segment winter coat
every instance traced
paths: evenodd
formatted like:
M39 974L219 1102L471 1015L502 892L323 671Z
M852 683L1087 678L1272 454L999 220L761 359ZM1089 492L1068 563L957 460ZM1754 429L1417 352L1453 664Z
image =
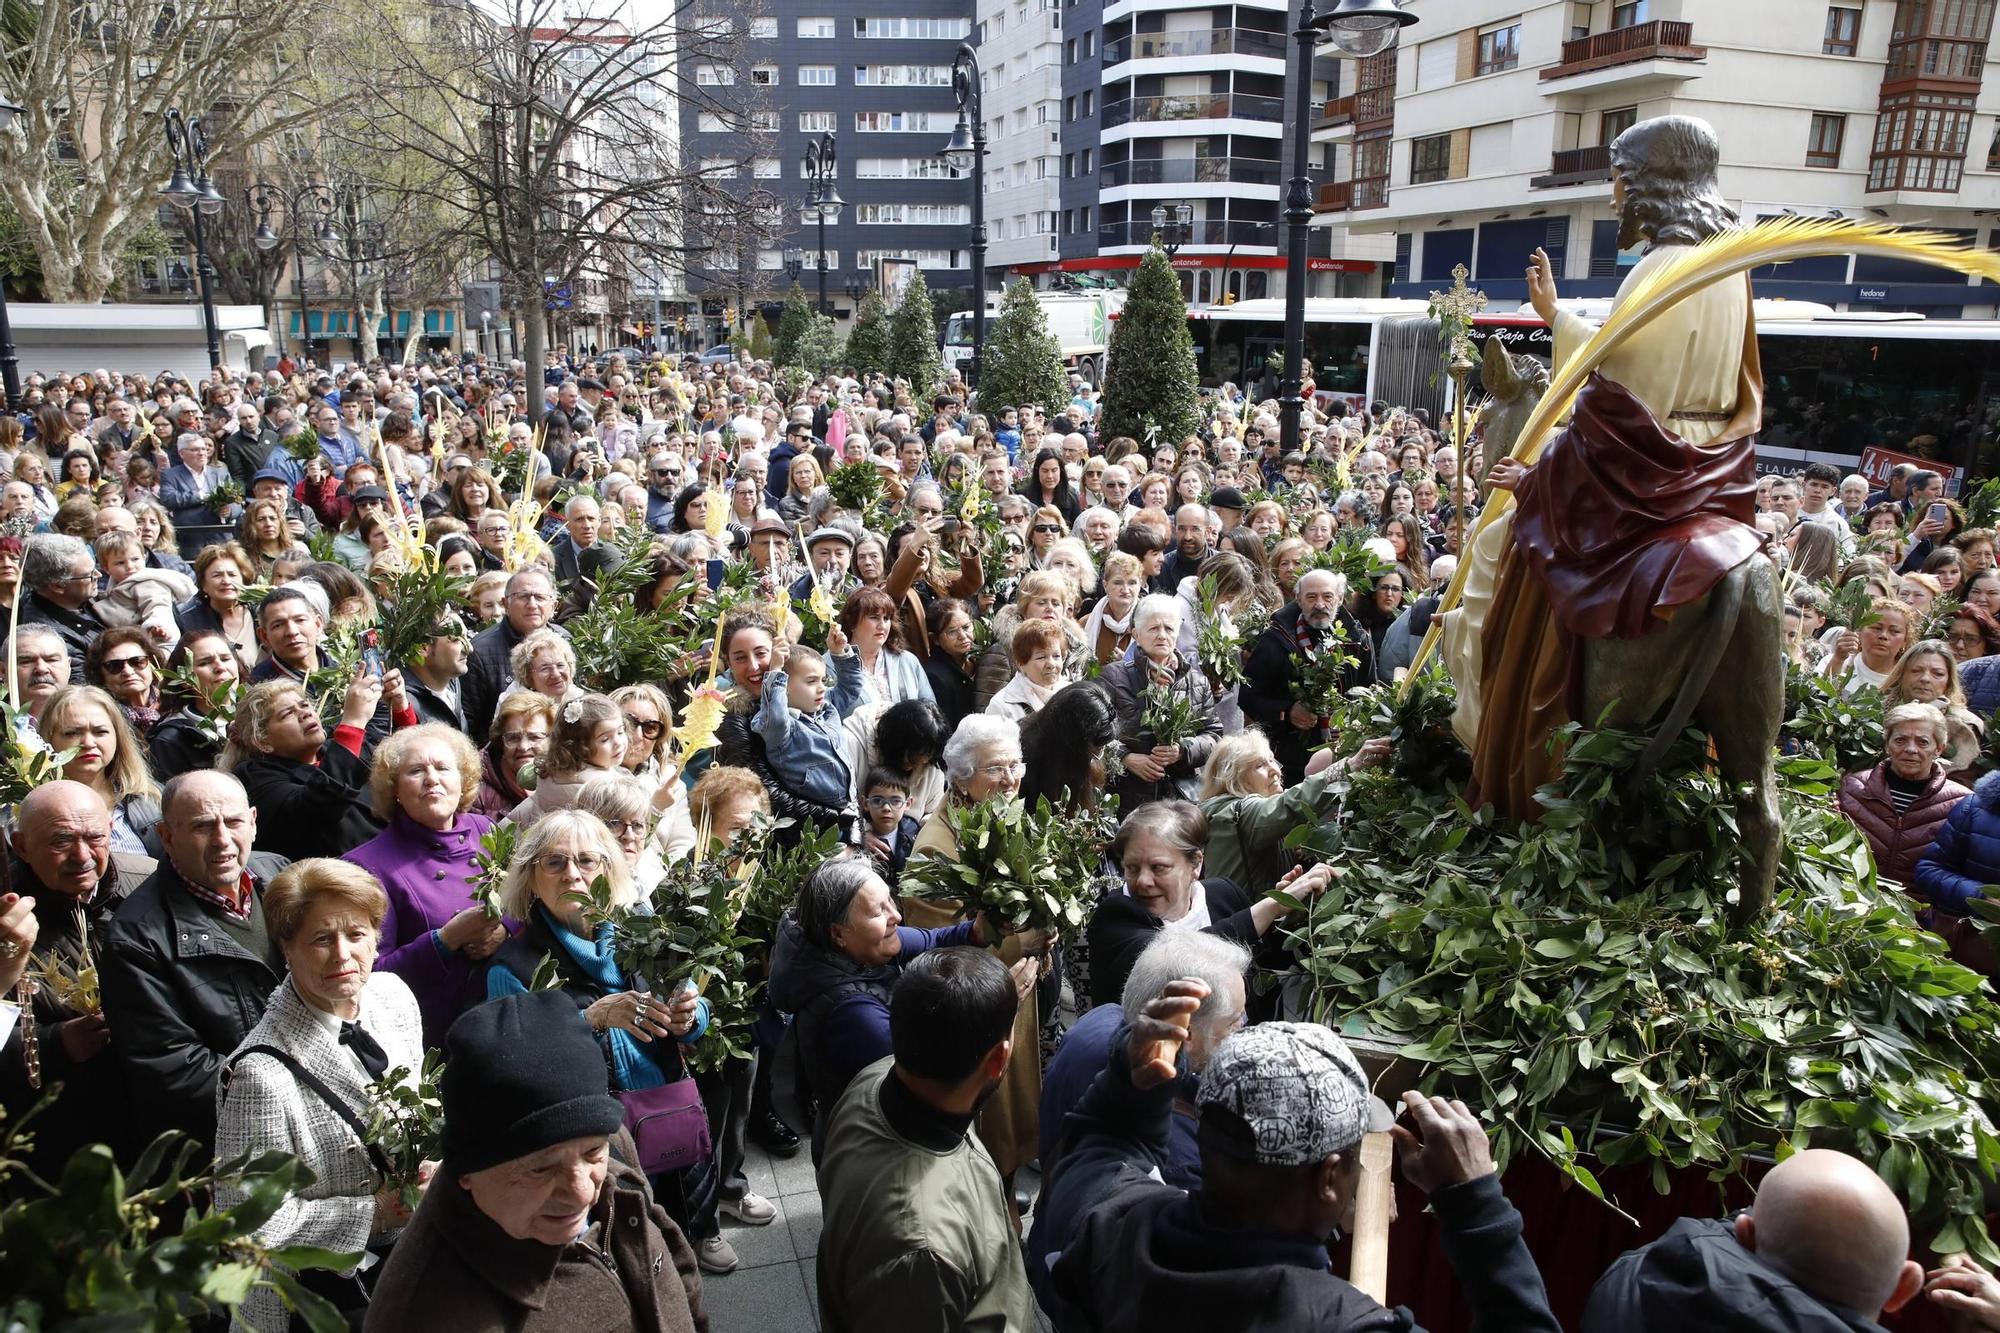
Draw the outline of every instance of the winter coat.
M1204 853L1204 873L1234 881L1252 895L1268 894L1295 860L1283 841L1299 824L1316 823L1333 808L1329 791L1349 776L1342 766L1330 766L1325 771L1270 796L1216 795L1200 803L1209 825L1209 836Z
M390 1255L369 1306L364 1328L389 1333L418 1329L455 1333L504 1329L514 1333L571 1333L575 1330L636 1329L651 1333L707 1333L695 1254L682 1232L655 1200L642 1173L631 1164L637 1152L622 1129L613 1139L611 1160L584 1243L561 1247L512 1238L483 1212L446 1167L439 1172L440 1188L429 1190Z
M70 682L83 683L88 679L85 664L86 655L91 644L106 627L88 602L75 612L46 599L38 592L23 588L16 625L43 624L60 637L71 662Z
M332 737L321 746L317 765L272 754L258 754L241 761L233 770L259 814L258 848L294 860L316 857L338 857L378 835L384 824L372 814L369 791L372 747L365 746L358 756Z
M1846 775L1837 798L1841 809L1864 834L1876 859L1879 875L1902 885L1911 885L1916 861L1930 846L1938 830L1961 799L1970 794L1969 789L1947 777L1941 766L1935 768L1924 790L1903 815L1897 815L1888 785L1889 765L1886 760L1869 770Z
M377 970L397 974L409 987L422 1014L425 1045L441 1049L449 1025L473 999L474 961L447 948L435 933L458 912L472 905L471 889L480 840L493 821L470 811L459 814L452 828L440 831L427 828L399 809L379 835L345 853L344 859L374 874L387 895L387 910L381 923Z
M953 729L967 715L974 711L975 683L973 678L958 661L945 652L936 651L924 662L924 670L930 684L933 698Z
M1144 780L1128 769L1114 785L1124 811L1130 811L1147 802L1162 799L1194 799L1199 790L1201 772L1223 731L1212 688L1198 664L1176 653L1171 664L1170 693L1187 701L1199 729L1196 734L1179 742L1181 754L1158 782ZM1143 728L1144 696L1154 677L1151 662L1135 647L1103 669L1099 679L1109 693L1118 726L1118 737L1129 753L1148 751L1155 745L1151 732Z
M515 780L512 774L502 772L500 760L490 748L481 750L481 781L478 795L471 808L475 812L496 822L506 819L528 794Z
M1091 997L1093 1005L1118 1005L1129 973L1139 957L1165 927L1165 923L1124 892L1114 891L1100 900L1085 932L1091 967ZM1255 949L1261 939L1251 915L1252 900L1230 880L1213 877L1195 882L1194 891L1204 894L1210 922L1204 931Z
M1952 915L1966 915L1969 899L1982 896L1985 886L2000 884L2000 772L1981 778L1968 799L1961 799L1938 829L1934 842L1916 861L1912 887L1935 907Z
M1016 606L1001 607L993 619L994 640L977 662L975 673L974 711L982 711L1016 673L1011 654L1011 641L1022 616ZM1066 619L1063 624L1067 645L1063 674L1064 681L1080 679L1088 653L1081 627Z
M511 653L524 637L504 618L474 636L467 673L460 678L460 701L470 735L476 745L483 746L488 740L496 706L501 695L512 680Z
M151 639L162 655L170 654L181 636L176 613L178 604L193 597L196 589L192 579L172 571L141 568L121 583L114 585L90 604L105 627L141 626L151 632Z
M99 960L105 1017L117 1037L108 1048L122 1063L145 1138L164 1128L180 1128L204 1146L212 1144L215 1131L216 1083L221 1064L258 1022L286 969L274 941L260 953L246 948L221 923L222 911L190 893L171 863L164 863L118 908L106 930ZM290 862L281 857L253 852L247 865L260 922L262 887Z
M221 742L210 736L204 724L209 720L187 708L182 708L163 717L147 736L148 756L152 773L161 784L182 773L214 767L222 748Z
M1859 1313L1827 1304L1770 1266L1736 1240L1732 1221L1704 1218L1680 1218L1660 1239L1623 1254L1596 1284L1585 1308L1580 1333L1676 1333L1685 1329L1733 1330L1754 1328L1772 1333L1880 1333L1880 1325Z
M1287 787L1301 782L1310 750L1326 740L1323 726L1302 730L1293 725L1287 714L1297 700L1295 667L1300 641L1300 608L1293 602L1281 609L1252 646L1245 664L1245 678L1238 691L1244 718L1264 729L1282 766ZM1343 672L1341 684L1344 691L1374 683L1378 676L1372 637L1350 613L1342 609L1337 619L1345 634L1347 649L1358 661Z
M255 1239L268 1247L308 1245L338 1254L360 1253L373 1233L376 1191L385 1185L353 1128L290 1068L267 1054L236 1055L218 1091L216 1151L221 1162L248 1152L284 1152L296 1157L313 1172L314 1182L286 1198L273 1215L254 1230ZM264 1015L237 1049L269 1045L293 1057L366 1124L370 1113L369 1084L373 1081L351 1048L341 1045L326 1016L311 1008L288 979L274 990ZM425 1050L416 1003L406 986L392 974L376 971L366 980L361 1000L361 1025L384 1049L390 1070L404 1069L412 1087ZM289 1327L285 1307L275 1288L260 1286L237 1312L237 1323L262 1333L283 1333ZM217 1184L217 1205L230 1207L244 1198L240 1185Z
M841 828L844 833L851 821L843 811L820 805L790 791L770 766L763 741L750 726L750 718L755 706L754 699L734 702L718 726L716 763L750 769L763 784L777 820L794 820L790 826L780 826L773 835L779 847L795 845L807 824Z

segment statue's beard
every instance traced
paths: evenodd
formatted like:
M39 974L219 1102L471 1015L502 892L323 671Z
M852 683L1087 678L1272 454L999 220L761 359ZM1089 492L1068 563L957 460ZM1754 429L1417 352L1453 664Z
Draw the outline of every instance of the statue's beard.
M1637 208L1629 197L1620 216L1620 226L1617 245L1622 252L1642 245L1648 240L1643 231Z

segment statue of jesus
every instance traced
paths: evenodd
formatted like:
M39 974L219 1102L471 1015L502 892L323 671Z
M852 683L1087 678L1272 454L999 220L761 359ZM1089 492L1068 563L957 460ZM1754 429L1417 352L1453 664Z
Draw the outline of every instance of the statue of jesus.
M1551 731L1615 699L1644 697L1648 709L1671 697L1674 671L1688 671L1687 633L1661 636L1659 669L1670 677L1664 694L1657 681L1620 678L1647 675L1645 655L1594 651L1593 643L1646 639L1710 593L1726 575L1756 554L1754 436L1760 424L1762 387L1747 279L1727 279L1695 294L1634 335L1605 360L1577 397L1573 419L1532 467L1508 457L1493 465L1491 486L1514 491L1516 511L1484 528L1474 548L1462 608L1446 621L1446 654L1460 689L1456 728L1473 753L1476 797L1520 819L1539 815L1533 792L1558 774L1562 756L1548 753ZM1666 116L1628 128L1610 147L1621 248L1644 242L1645 255L1620 286L1619 302L1677 251L1737 223L1717 187L1718 142L1706 122ZM1527 272L1531 303L1553 330L1558 367L1595 331L1591 322L1560 308L1549 258L1538 249Z

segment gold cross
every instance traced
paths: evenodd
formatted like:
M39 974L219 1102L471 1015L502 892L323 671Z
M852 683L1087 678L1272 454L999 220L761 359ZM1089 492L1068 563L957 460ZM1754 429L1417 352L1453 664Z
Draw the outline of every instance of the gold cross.
M1447 292L1432 292L1429 312L1440 321L1442 334L1447 344L1448 361L1472 361L1471 329L1474 316L1487 307L1488 299L1484 292L1468 285L1469 270L1461 263L1452 269L1453 287Z

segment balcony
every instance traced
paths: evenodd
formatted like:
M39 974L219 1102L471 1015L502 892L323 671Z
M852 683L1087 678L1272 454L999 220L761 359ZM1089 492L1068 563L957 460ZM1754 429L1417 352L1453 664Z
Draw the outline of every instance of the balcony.
M1530 179L1530 188L1537 189L1557 188L1610 180L1612 173L1609 144L1555 152L1552 156L1550 173Z
M1353 206L1353 184L1352 180L1325 182L1319 186L1314 210L1319 213L1346 212Z
M1237 94L1222 94L1212 96L1180 95L1140 97L1105 103L1102 110L1102 129L1109 129L1132 122L1157 122L1230 118L1281 123L1285 114L1282 98Z
M1277 223L1215 220L1197 220L1190 225L1184 245L1234 245L1275 248L1278 243L1279 228ZM1099 249L1128 246L1150 246L1155 230L1149 218L1127 222L1101 224L1098 228Z
M1137 59L1196 57L1234 54L1282 61L1286 55L1284 35L1257 30L1233 28L1135 34L1106 44L1102 50L1102 64L1107 67Z
M1394 119L1395 91L1392 85L1364 89L1353 95L1354 109L1353 118L1358 131L1392 124Z
M1706 48L1692 44L1692 24L1685 21L1658 20L1564 42L1560 62L1540 71L1540 79L1545 82L1656 60L1690 62L1706 60Z
M1281 183L1279 164L1275 161L1245 158L1180 157L1163 159L1138 159L1102 165L1099 172L1101 189L1130 186L1206 183L1226 183L1275 186Z
M1357 97L1351 94L1322 105L1320 114L1314 119L1311 128L1314 133L1350 126L1354 123Z

